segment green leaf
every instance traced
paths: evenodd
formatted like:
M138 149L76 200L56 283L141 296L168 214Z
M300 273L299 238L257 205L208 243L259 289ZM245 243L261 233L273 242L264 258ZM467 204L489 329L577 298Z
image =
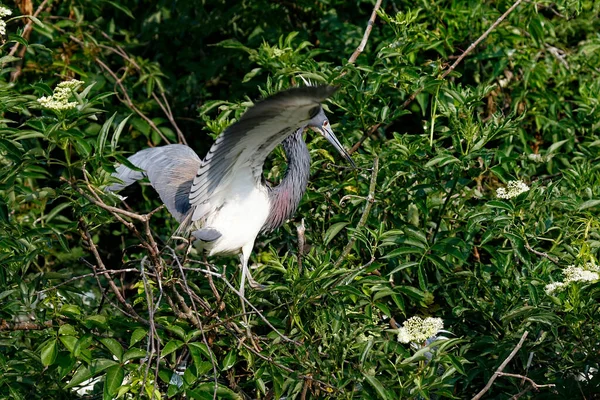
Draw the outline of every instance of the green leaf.
M147 352L144 350L136 348L132 348L124 353L122 361L125 362L130 360L135 359L143 358L147 356Z
M161 352L161 357L163 357L175 351L185 344L183 343L185 342L178 340L171 340L165 345Z
M120 343L116 340L112 338L102 338L98 340L105 345L104 346L111 352L112 356L113 355L120 361L122 360L123 354L123 349Z
M578 210L581 211L586 209L595 207L599 205L600 205L600 200L596 200L598 199L594 200L588 200L579 205Z
M234 366L237 360L237 353L234 351L230 351L225 357L222 364L222 371L226 371Z
M116 365L107 369L106 376L104 382L104 399L112 399L114 395L118 390L123 382L124 376L124 369L120 365Z
M385 388L381 382L375 377L367 374L363 372L363 375L367 382L374 388L380 399L386 399L384 400L391 399L389 400L394 399L396 398L390 394Z
M100 156L103 154L107 137L108 137L109 132L117 113L115 112L110 118L106 120L102 126L98 135L96 146L96 154Z
M327 230L324 235L324 245L327 246L333 239L343 228L349 224L348 222L337 222L339 223L332 224Z
M55 362L58 352L57 343L57 339L51 339L42 346L40 350L40 355L43 366L47 366L51 365Z
M136 328L132 333L129 345L130 347L137 343L141 340L147 336L148 332L146 329L142 328Z

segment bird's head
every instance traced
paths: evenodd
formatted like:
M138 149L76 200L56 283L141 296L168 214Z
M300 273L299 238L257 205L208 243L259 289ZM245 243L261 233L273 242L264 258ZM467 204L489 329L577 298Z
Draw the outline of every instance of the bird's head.
M310 119L307 126L312 130L318 133L330 142L339 153L354 167L356 167L355 163L334 134L329 121L322 107L319 105L310 110Z

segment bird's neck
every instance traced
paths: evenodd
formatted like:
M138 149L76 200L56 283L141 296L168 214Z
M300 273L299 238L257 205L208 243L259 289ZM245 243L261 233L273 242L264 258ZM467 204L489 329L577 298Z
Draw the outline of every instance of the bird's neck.
M271 211L263 227L262 231L267 232L275 229L282 225L286 220L292 216L298 207L302 197L306 190L310 172L310 155L307 147L302 137L303 129L299 129L282 142L283 148L288 160L288 165L284 176L279 185L271 189L270 193Z

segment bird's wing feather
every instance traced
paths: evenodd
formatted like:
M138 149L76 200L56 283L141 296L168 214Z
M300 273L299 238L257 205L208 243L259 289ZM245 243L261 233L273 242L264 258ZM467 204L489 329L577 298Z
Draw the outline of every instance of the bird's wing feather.
M190 147L182 145L175 144L165 146L145 149L136 153L128 158L131 163L143 171L135 171L121 164L113 175L124 182L114 184L106 188L107 191L116 192L147 176L151 184L158 193L162 201L173 216L181 222L185 215L190 210L189 193L196 173L202 161Z
M304 125L313 116L310 112L335 91L332 86L295 88L282 92L254 105L235 123L229 127L219 136L202 162L193 181L189 201L194 210L191 221L198 221L220 205L226 199L237 174L251 175L256 183L260 182L264 161L277 145L293 132Z

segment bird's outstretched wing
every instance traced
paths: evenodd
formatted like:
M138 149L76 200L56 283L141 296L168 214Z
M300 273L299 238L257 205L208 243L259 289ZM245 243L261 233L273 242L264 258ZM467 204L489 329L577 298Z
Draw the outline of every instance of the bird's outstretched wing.
M261 181L262 170L266 157L289 135L306 124L320 109L320 103L335 92L336 88L328 86L320 87L300 87L281 92L254 105L235 123L229 127L219 136L202 162L193 181L189 198L189 202L193 209L192 221L200 220L213 210L222 205L235 182L239 182L241 173L245 179L252 179L257 183Z
M106 188L107 191L116 192L147 176L151 184L158 193L162 201L175 219L181 222L190 209L189 198L190 189L197 170L201 164L201 160L191 148L184 145L175 144L165 146L145 149L136 153L128 158L131 163L143 171L135 171L124 165L119 166L113 176L119 179L124 183L116 183Z

